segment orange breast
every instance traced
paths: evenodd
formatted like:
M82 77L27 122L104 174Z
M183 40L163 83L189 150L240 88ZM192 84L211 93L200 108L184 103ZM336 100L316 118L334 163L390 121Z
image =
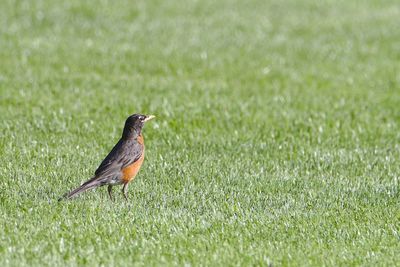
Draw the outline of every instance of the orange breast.
M144 156L145 152L144 147L144 142L143 137L141 134L138 138L138 142L143 145L143 151L141 156L137 161L123 169L122 172L123 174L122 179L124 184L128 183L129 182L136 176L139 171L142 164L144 160Z

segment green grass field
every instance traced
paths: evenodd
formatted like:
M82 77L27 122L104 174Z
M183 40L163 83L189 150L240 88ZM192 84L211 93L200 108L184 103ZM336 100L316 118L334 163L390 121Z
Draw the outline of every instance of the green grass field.
M155 265L234 266L394 266L400 263L400 62L400 7L397 0L379 1L280 1L97 1L23 1L5 0L0 3L0 234L0 266L151 266ZM118 189L115 203L109 202L106 187L91 191L71 201L57 203L57 198L90 177L100 162L118 140L126 117L137 112L157 115L157 119L147 124L144 130L146 142L146 160L141 171L129 189L130 202L125 202Z

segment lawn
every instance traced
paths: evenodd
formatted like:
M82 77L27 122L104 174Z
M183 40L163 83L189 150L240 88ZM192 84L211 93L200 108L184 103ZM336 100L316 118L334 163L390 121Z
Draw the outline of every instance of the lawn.
M152 266L156 265L233 266L394 266L400 263L400 7L397 0L345 1L272 0L268 1L141 1L24 1L6 0L0 2L0 195L0 266ZM106 188L98 188L70 201L57 202L58 197L90 177L99 164L120 137L126 116L137 112L157 115L156 119L145 125L146 159L141 171L129 188L129 202L125 202L119 190L115 190L115 202L109 201Z

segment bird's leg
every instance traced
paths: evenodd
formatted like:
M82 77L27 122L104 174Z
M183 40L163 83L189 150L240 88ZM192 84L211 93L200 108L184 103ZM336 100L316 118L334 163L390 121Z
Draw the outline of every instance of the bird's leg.
M111 201L113 201L112 192L112 185L109 185L108 188L108 194L110 198Z
M126 201L128 201L127 192L128 183L126 183L123 185L122 192Z

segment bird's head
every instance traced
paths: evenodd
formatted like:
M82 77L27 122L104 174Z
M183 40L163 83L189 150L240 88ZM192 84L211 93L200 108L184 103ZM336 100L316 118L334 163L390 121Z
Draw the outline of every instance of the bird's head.
M140 135L142 128L144 125L144 123L156 117L153 115L134 114L130 116L126 120L123 133L123 137L132 137L134 138Z

